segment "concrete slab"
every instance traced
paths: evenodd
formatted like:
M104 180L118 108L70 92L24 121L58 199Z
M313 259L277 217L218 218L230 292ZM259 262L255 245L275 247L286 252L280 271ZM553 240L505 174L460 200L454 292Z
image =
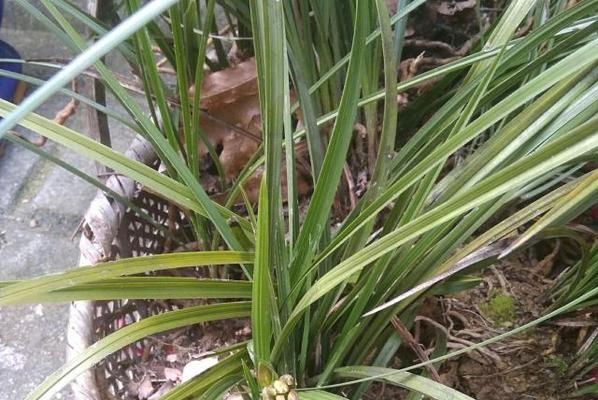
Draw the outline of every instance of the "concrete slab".
M71 241L68 234L60 234L59 224L42 221L32 225L30 220L12 216L0 219L0 232L2 236L2 241L0 245L0 280L6 280L28 278L44 274L61 271L77 265L78 259L77 241Z
M5 151L2 157L0 157L0 216L8 214L28 177L32 175L34 169L39 160L38 156L24 149L10 143L6 143Z
M20 6L17 2L8 0L4 2L5 6L4 12L5 16L2 26L3 29L12 29L32 31L48 31L32 14ZM40 0L29 0L28 2L31 6L44 15L49 16L50 14L45 9ZM87 5L87 0L70 0L69 2L74 4L83 9L86 9ZM80 24L76 25L79 29L83 28Z
M50 304L36 304L14 307L7 309L0 308L0 362L0 400L14 400L21 399L36 387L60 365L64 362L65 354L65 334L64 327L67 321L67 316L64 305ZM58 398L68 399L72 397L68 391L63 391Z
M0 400L10 400L22 398L65 362L65 346L64 341L68 308L68 304L32 304L20 306L0 307L0 383ZM77 245L62 235L56 235L55 230L48 226L31 226L28 220L13 216L6 218L0 218L0 280L21 279L59 271L77 263ZM66 390L61 396L65 398L71 398Z
M68 172L24 149L8 143L4 156L0 158L0 280L22 279L59 271L78 265L78 237L73 241L71 237L95 193L96 189ZM0 400L22 399L46 377L65 362L65 345L64 340L68 315L68 304L34 304L0 308ZM71 54L63 44L13 2L8 1L5 10L5 19L0 36L19 50L22 56L29 59L72 58ZM92 174L96 172L94 162L48 142L43 149ZM133 133L111 120L114 148L123 152L132 140ZM36 111L51 119L69 100L63 96L56 96ZM79 109L66 125L85 134L85 107L80 104ZM24 73L47 80L57 70L40 67L25 66ZM121 73L127 73L129 69L120 56L108 56L108 62L112 69ZM127 115L114 99L109 97L109 107ZM68 399L72 397L66 389L59 397ZM86 0L76 0L80 4L85 4ZM39 1L33 1L39 8Z
M24 191L36 190L36 178L41 178L53 168L53 164L49 163L27 150L17 145L7 144L7 148L6 157L0 158L0 187L7 187L0 195L0 210L9 210L14 202L17 201L19 196L25 195ZM68 103L69 99L64 96L54 96L52 100L42 105L36 112L39 114L51 119ZM84 117L81 113L77 113L68 121L67 126L79 131L84 130ZM48 142L42 149L51 154L57 154L58 149L52 142ZM38 138L31 132L19 127L18 132L25 135L30 138ZM29 94L33 88L28 88Z

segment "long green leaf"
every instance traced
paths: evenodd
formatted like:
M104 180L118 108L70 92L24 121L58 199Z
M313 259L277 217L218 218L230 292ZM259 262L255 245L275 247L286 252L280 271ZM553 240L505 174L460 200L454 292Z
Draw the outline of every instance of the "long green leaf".
M260 188L259 204L256 239L256 260L255 267L252 317L253 337L258 373L263 363L269 364L273 331L279 320L272 275L282 270L284 246L281 187L282 150L284 127L286 94L288 93L287 80L284 15L283 10L283 2L274 0L260 1L252 0L250 5L258 78L260 105L263 124L262 136L264 144L265 168ZM280 286L285 288L284 275L280 273ZM258 383L262 383L258 375Z
M134 212L141 218L149 223L166 236L174 241L178 244L184 244L176 237L164 226L155 221L150 215L135 204L129 199L124 197L105 185L97 179L87 174L68 163L37 146L15 135L9 135L4 139L21 146L52 162L97 188L113 199L119 202Z
M204 252L174 253L125 259L86 267L81 267L57 274L43 276L20 282L0 289L0 305L17 303L27 299L53 291L100 280L114 278L125 275L132 275L146 272L195 266L234 264L245 264L253 262L253 254L236 252L220 251L206 251Z
M547 213L506 249L500 254L499 258L503 258L521 246L545 228L553 223L566 214L577 209L577 213L579 213L596 201L596 197L598 194L598 170L590 174L575 188L569 193L561 198L548 213ZM586 208L579 209L577 208L585 203ZM598 128L598 124L595 126Z
M304 400L340 400L347 398L331 393L321 390L311 390L309 391L305 391L299 392L299 399Z
M83 135L36 114L31 113L20 122L21 125L76 152L101 163L120 173L129 177L145 185L147 189L179 205L185 209L190 209L202 215L207 215L203 206L194 199L190 190L182 184L137 161L131 159ZM235 214L226 208L214 203L215 207L226 217L233 218L245 229L251 229L249 222ZM0 99L0 116L7 116L17 106Z
M220 161L216 155L203 129L199 126L200 118L192 118L191 123L191 131L185 136L187 140L187 153L190 158L189 161L192 171L199 167L198 150L199 143L198 136L211 154L220 176L222 180L225 180ZM202 35L197 52L197 61L195 65L195 76L193 82L195 92L194 96L191 100L191 110L194 116L196 111L200 109L201 89L204 76L204 65L208 39L207 35ZM204 16L203 32L208 32L213 23L215 16L214 8L215 6L215 0L208 0L204 11L205 17ZM196 18L200 19L199 12ZM198 168L196 173L200 174Z
M270 358L272 334L273 331L271 313L277 312L276 305L272 304L271 297L273 293L271 273L269 233L269 200L266 185L266 181L262 180L260 187L260 196L256 237L256 243L252 300L252 333L256 359L258 363L269 362Z
M381 0L376 0L377 17L382 33L382 45L384 64L384 80L387 93L384 102L384 113L377 158L369 187L364 197L363 206L372 202L384 189L387 183L389 166L392 156L397 134L397 102L396 79L397 61L388 11L386 4ZM346 319L332 350L324 369L318 380L318 386L325 384L350 347L357 334L362 327L357 323L368 301L369 296L360 296L353 305L349 315ZM371 220L351 240L344 249L344 255L350 255L364 247L375 224L375 220ZM379 280L379 275L373 271L363 289L364 293L371 293ZM332 298L335 294L331 292L329 301L333 301Z
M75 5L65 0L52 0L55 4L86 26L92 32L99 36L103 36L109 31L109 27L102 26L106 24L100 20L95 16L88 14ZM118 46L118 49L130 63L134 60L134 55L131 47L129 43L125 42ZM116 6L115 9L106 10L116 13Z
M231 298L236 299L251 298L252 283L248 281L220 280L200 280L195 278L173 277L122 277L114 279L103 279L97 282L91 282L39 294L29 298L23 298L17 303L64 302L87 300L141 299L175 299L198 298ZM0 281L0 289L22 283L22 281Z
M235 376L242 370L242 363L247 357L247 350L243 349L226 358L196 377L176 387L160 399L163 400L186 400L190 398L197 398L202 395L221 380L226 379L232 375Z
M328 225L328 218L350 141L352 137L352 128L355 118L360 87L360 78L363 63L362 59L365 47L365 33L367 9L365 0L358 0L356 20L350 61L347 76L339 109L339 114L336 120L326 152L321 173L313 193L309 208L295 246L291 268L291 273L295 278L302 275L306 264L310 262L315 252L324 228Z
M318 258L321 259L332 252L353 233L385 207L400 194L404 192L419 177L428 171L447 156L455 151L500 119L506 116L532 98L563 79L563 75L567 73L574 73L587 67L598 59L598 40L594 40L572 54L517 90L471 123L467 127L440 146L436 148L407 173L402 176L395 182L369 206L365 209L349 224L344 227ZM550 105L548 97L544 103L538 103L539 110ZM596 56L589 58L587 51L595 51ZM558 95L558 91L554 91L554 96Z
M19 108L5 118L0 123L0 139L25 117L46 101L53 94L67 84L74 78L128 38L133 33L179 1L177 0L153 0L128 19L116 27L78 56L67 66L55 75L43 86L25 99Z
M353 274L372 262L401 245L441 224L518 186L543 174L548 170L574 159L580 155L595 150L598 146L598 136L595 132L598 125L598 117L573 131L569 134L553 142L542 150L531 156L523 159L500 172L491 176L472 189L435 208L373 243L335 267L315 283L298 303L284 328L281 337L288 335L299 317L307 307Z
M64 94L105 114L127 127L135 131L138 131L138 127L130 121L124 116L105 106L94 101L83 95L69 89L63 88L60 93ZM19 80L31 85L39 86L43 85L46 81L35 77L2 69L0 71L0 75ZM0 59L0 62L5 62L7 59Z
M81 373L112 353L147 336L198 323L225 319L238 318L248 316L250 311L250 302L237 302L211 305L202 305L165 313L147 318L122 328L100 340L72 359L66 364L51 375L39 386L27 396L25 400L49 399L64 387Z
M145 96L155 125L162 125L169 143L172 149L179 149L176 130L171 111L166 100L166 88L159 75L152 50L152 45L147 26L137 31L133 37L138 56L138 64L133 67L139 69L143 82ZM65 20L61 20L57 10L49 4L49 0L42 0L57 19L62 22L62 26L69 32L72 37L78 36L73 29ZM140 7L140 0L126 0L128 10L132 13ZM106 79L107 75L105 65L99 67L100 74ZM160 120L157 116L156 105L160 113ZM110 77L107 84L110 88L112 79ZM157 151L164 151L159 145ZM80 37L76 39L80 43Z
M393 155L397 132L397 121L398 107L396 99L398 94L396 87L397 83L397 65L398 61L395 52L395 46L387 6L380 0L376 0L377 15L382 35L382 47L384 63L384 82L385 86L384 111L377 158L368 190L363 201L364 206L369 204L385 189L387 182L389 165ZM359 234L355 236L345 249L345 254L350 254L364 245L376 222L372 220L361 229Z
M593 288L582 295L557 309L546 314L545 315L516 328L481 342L447 354L397 370L380 374L375 376L371 376L337 384L332 384L324 386L318 389L331 389L359 383L368 382L375 380L379 380L392 375L398 372L405 372L420 368L425 366L434 364L484 347L488 345L502 340L518 334L528 329L536 326L559 315L570 311L580 304L597 295L598 295L598 288Z
M339 368L334 371L336 376L340 378L363 378L383 376L380 380L387 383L405 388L406 389L417 392L430 398L436 400L474 400L474 399L443 384L430 379L407 372L402 372L388 368L365 366L350 366Z
M232 230L195 177L194 173L187 167L174 146L164 136L152 120L148 117L135 100L131 98L108 67L99 60L103 54L97 51L96 46L101 45L105 47L104 39L116 33L116 37L111 39L121 42L125 39L121 35L131 35L145 24L151 23L151 18L140 20L136 17L152 6L156 8L155 1L145 6L103 38L87 49L87 43L76 30L51 3L45 3L48 9L67 32L77 47L83 51L80 55L32 95L28 99L33 98L28 106L26 101L16 110L23 110L27 107L25 114L16 114L15 122L21 119L36 106L37 102L43 102L76 75L95 62L95 66L107 85L124 107L132 116L146 134L164 163L172 168L186 185L196 200L200 203L208 217L231 249L239 251L244 249L236 237ZM169 0L162 3L173 5L176 0ZM171 130L166 131L171 133L171 142L174 134ZM161 12L169 7L160 8ZM1 128L6 121L0 123Z

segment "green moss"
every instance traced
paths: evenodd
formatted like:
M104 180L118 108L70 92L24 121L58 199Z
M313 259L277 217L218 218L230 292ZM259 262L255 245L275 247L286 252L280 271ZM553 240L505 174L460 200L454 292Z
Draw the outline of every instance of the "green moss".
M499 325L508 326L512 326L515 312L515 299L507 294L500 292L496 292L488 302L481 304L480 309L485 317L492 320Z
M569 368L569 366L567 362L563 357L556 355L552 355L548 357L549 364L550 363L551 364L553 368L555 368L559 376L565 376Z

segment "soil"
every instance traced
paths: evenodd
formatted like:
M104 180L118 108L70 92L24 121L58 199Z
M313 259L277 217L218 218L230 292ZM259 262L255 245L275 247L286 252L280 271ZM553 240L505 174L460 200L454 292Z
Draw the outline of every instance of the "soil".
M445 362L438 370L441 382L479 400L525 399L551 400L565 398L576 389L575 364L577 351L587 342L598 323L597 310L591 310L582 315L569 315L485 348ZM447 351L459 349L495 336L540 317L551 304L549 295L559 268L555 260L556 251L550 250L540 258L534 249L485 270L480 285L451 297L431 299L425 304L413 330L416 339L431 355L435 344L435 329L442 329L448 338ZM210 350L250 339L250 324L247 318L196 325L146 339L125 350L136 353L127 374L116 371L122 380L114 389L122 399L153 398L179 382L183 368L190 362L210 355ZM407 27L408 33L399 73L401 81L462 56L478 43L480 34L495 15L485 14L479 20L472 1L430 2L411 18ZM340 222L354 207L356 202L365 192L369 178L368 152L370 148L364 126L356 124L354 139L333 212L334 222ZM258 145L246 136L247 150L241 166L226 157L226 147L237 148L241 139L237 133L220 123L207 130L226 170L226 178L233 179ZM375 383L365 395L365 399L406 399L409 393L399 388ZM255 89L247 113L241 115L244 129L258 138L262 134L256 126L258 104ZM207 150L201 154L204 174L212 180L204 183L211 194L218 193L218 180L209 174L212 168ZM427 85L400 94L403 112L431 86ZM400 348L394 368L401 368L400 358L414 364L420 361L410 348ZM308 202L309 187L299 191L303 196L302 207ZM256 190L246 187L251 201L255 200ZM108 359L106 363L122 364L122 359ZM496 9L496 2L490 2L489 9Z
M250 339L251 334L249 318L218 321L195 325L163 334L149 337L143 341L141 353L141 361L137 362L130 372L136 377L130 380L122 389L119 399L156 399L180 382L186 365L195 360L199 360L210 357L217 357L211 350L235 344Z
M598 325L598 309L594 308L580 313L571 313L504 340L446 362L438 370L441 382L478 400L526 399L553 400L569 398L573 392L592 380L593 371L586 376L577 376L585 361L576 356L580 348L592 340L592 334ZM448 351L459 349L490 338L531 321L542 315L551 303L549 295L554 283L553 277L560 271L553 251L540 260L536 260L534 248L516 259L510 259L486 270L482 275L482 281L476 288L462 292L457 295L428 301L422 308L423 315L416 319L416 339L431 353L434 346L434 329L429 321L440 323L448 337ZM374 384L365 397L371 399L406 399L407 391L387 385ZM508 312L498 316L492 306L496 306L495 298L509 298L512 309ZM400 348L399 353L409 353L410 363L420 362L409 348ZM595 399L590 394L576 399ZM402 364L398 360L392 367L400 368Z
M560 370L551 360L550 356L569 358L571 349L561 339L561 328L554 326L546 325L521 334L511 339L490 345L482 352L473 353L450 362L445 367L445 377L450 380L454 387L467 393L478 399L494 399L517 398L556 399L564 389ZM462 293L457 297L444 299L444 303L446 307L449 332L456 338L473 342L478 342L530 321L541 315L545 303L545 294L552 284L546 278L538 274L533 265L526 265L515 262L510 262L491 269L484 274L484 282L476 289ZM487 305L499 290L503 296L508 296L514 300L512 320L495 321L481 305Z
M587 382L596 382L597 369L584 376L578 376L582 362L577 355L578 349L592 341L592 332L598 332L598 309L590 309L581 314L572 313L475 352L445 362L438 371L442 382L478 400L530 399L551 400L570 398L572 393ZM443 327L448 337L448 351L457 350L493 337L529 322L544 314L552 302L550 295L555 279L567 263L560 259L565 252L552 242L548 247L540 245L485 270L480 286L453 296L426 301L421 311L422 315L413 330L418 342L431 353L434 349L435 329L427 319ZM404 80L463 55L478 43L480 35L497 16L490 11L483 12L479 20L474 9L475 2L466 1L429 1L410 17L407 27L406 40L399 72L400 79ZM401 94L399 124L409 119L410 109L420 107L417 98L433 87L434 82ZM365 395L366 399L406 399L409 392L393 386L375 383ZM409 347L401 347L392 367L396 368L409 364L421 362ZM498 1L482 1L481 8L488 10L499 10L505 3ZM585 214L595 223L596 207ZM527 23L516 34L523 35L531 26ZM409 135L411 131L407 123L400 128ZM387 0L391 8L397 1ZM591 395L577 399L595 399ZM359 170L353 172L356 177L360 175ZM362 187L368 185L366 176Z

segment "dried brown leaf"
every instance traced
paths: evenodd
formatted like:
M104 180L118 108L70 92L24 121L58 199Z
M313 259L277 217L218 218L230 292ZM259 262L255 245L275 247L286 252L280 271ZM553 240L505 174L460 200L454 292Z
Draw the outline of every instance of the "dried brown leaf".
M219 160L222 165L226 179L233 181L257 150L261 142L262 126L255 59L250 58L229 68L209 74L204 79L202 85L200 105L203 111L200 115L200 125L212 147L219 150ZM253 202L257 200L262 171L258 171L248 181L245 187L249 200ZM309 172L305 173L301 167L297 174L300 194L306 194L310 190L309 177ZM198 149L201 157L208 156L207 148L201 143ZM285 193L286 182L284 172L281 184ZM195 95L195 90L193 86L189 90L190 97ZM299 111L296 118L300 119Z
M206 76L202 83L200 106L205 109L209 110L219 107L224 104L228 104L236 102L241 97L258 94L256 63L254 57L229 68L214 72ZM195 88L191 86L189 93L192 97L195 93Z
M438 4L436 8L438 13L444 15L451 16L455 14L464 10L473 8L476 4L476 0L467 0L463 1L445 1Z
M138 399L143 400L148 398L154 391L154 389L151 381L148 375L146 375L141 381L137 390L137 395Z

